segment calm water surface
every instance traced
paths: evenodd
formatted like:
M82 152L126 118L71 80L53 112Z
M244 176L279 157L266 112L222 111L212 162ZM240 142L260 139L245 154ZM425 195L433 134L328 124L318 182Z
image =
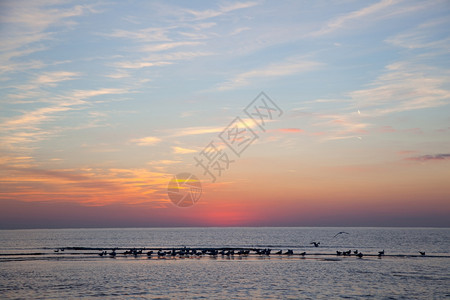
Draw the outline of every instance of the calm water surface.
M347 299L450 299L450 229L354 228L166 228L162 229L74 229L52 230L0 230L0 299L116 298L141 299L318 299L342 298ZM99 257L99 250L89 248L149 248L185 247L193 248L224 247L269 248L273 251L292 249L296 254L305 251L307 256L251 255L247 257L233 256L170 258L160 259L155 256L149 259L146 255L126 256L119 249L116 257ZM362 258L336 256L336 250L351 250L357 249L367 255ZM384 248L386 255L379 259L376 254ZM320 247L311 246L311 241L320 241ZM66 249L69 247L86 247L82 250ZM417 251L425 251L427 256L421 257ZM348 233L335 236L340 230ZM64 252L55 249L66 248Z

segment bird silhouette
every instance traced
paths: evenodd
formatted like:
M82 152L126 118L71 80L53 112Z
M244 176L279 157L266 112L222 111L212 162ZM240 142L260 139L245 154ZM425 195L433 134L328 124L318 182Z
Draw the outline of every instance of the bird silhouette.
M287 252L284 253L284 255L293 255L293 250L289 249L288 248Z
M423 256L425 256L425 252L419 251L419 253Z
M341 231L342 232L339 232L335 235L332 237L334 238L339 235L342 234L349 234L349 233Z
M321 242L312 242L309 244L313 244L315 247L319 247L320 243Z

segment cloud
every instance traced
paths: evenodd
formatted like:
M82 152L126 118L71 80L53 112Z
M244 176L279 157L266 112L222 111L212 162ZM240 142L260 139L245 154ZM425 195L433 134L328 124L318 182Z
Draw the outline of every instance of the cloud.
M189 60L198 57L208 56L214 54L210 52L170 52L172 53L153 54L139 60L135 61L129 61L117 62L113 64L116 67L126 69L139 69L149 67L165 66L174 64L174 61L185 60Z
M196 10L186 9L184 11L191 15L195 16L195 20L199 20L211 18L219 16L236 10L243 9L251 7L258 5L258 2L237 2L226 5L220 6L219 9L215 10L211 9L200 11Z
M29 202L34 201L47 201L51 202L64 200L82 204L100 206L112 203L134 204L143 203L165 203L169 201L165 195L168 180L171 175L161 172L151 172L145 169L60 169L23 168L2 165L0 169L0 185L5 188L0 189L0 200L9 199L15 199Z
M210 134L215 133L219 133L225 130L226 126L227 125L225 125L221 127L213 126L198 126L182 128L174 129L170 131L172 137L186 136L195 135ZM241 119L248 127L253 128L258 128L258 126L252 119L248 118L241 118ZM266 123L274 122L277 120L265 120Z
M335 114L313 114L311 117L319 121L312 123L312 126L321 128L322 130L313 134L313 135L317 136L321 136L324 141L331 140L337 140L355 138L361 139L361 135L368 134L367 128L371 125L368 123L362 122L359 117L355 117L355 113L343 113L339 114L333 113Z
M0 3L0 25L2 29L0 32L0 39L3 41L0 44L0 52L4 52L0 56L1 72L18 72L17 65L22 69L35 68L39 63L43 66L42 62L30 60L22 62L18 64L12 58L23 57L44 49L41 45L42 41L51 39L54 32L50 29L55 25L59 28L72 26L75 24L72 18L79 17L88 13L96 13L92 5L76 5L66 8L62 8L58 7L58 1L32 1L25 4L19 1L6 2L4 1Z
M184 46L194 46L202 44L203 43L198 42L188 41L183 41L181 42L177 42L163 43L147 45L142 47L140 51L147 52L157 52L162 51L169 50L173 48Z
M327 34L339 29L343 27L347 23L353 20L364 18L366 23L368 17L386 9L394 5L397 1L387 0L383 0L376 3L356 11L347 14L339 17L329 22L321 29L317 31L310 34L312 36L318 36Z
M193 153L197 152L197 150L184 148L175 146L173 148L172 146L173 152L173 153L178 154L186 154Z
M114 65L120 68L131 69L139 69L148 67L163 66L173 64L170 62L161 61L159 62L137 61L138 62L118 62Z
M47 106L37 108L31 107L27 110L22 111L22 113L8 118L4 118L0 124L0 128L3 134L0 138L0 145L5 148L28 152L34 148L30 144L44 140L61 133L64 130L82 128L87 128L97 126L96 122L86 122L79 126L58 126L54 128L45 128L42 124L65 118L70 111L85 109L93 104L87 103L86 99L97 96L129 93L129 89L109 88L102 88L94 90L80 90L70 91L63 94L56 94L46 97L46 94L38 90L38 94L33 96L38 98L40 104L45 103ZM92 118L98 119L98 115L92 115ZM47 78L51 79L52 75Z
M85 104L83 100L91 97L110 94L120 94L130 92L126 89L104 88L100 89L94 90L79 90L73 91L67 95L63 96L60 95L56 97L58 100L58 104L52 106L44 107L25 112L21 115L10 119L0 124L0 128L15 130L21 127L31 127L50 119L52 115L59 112L63 112L74 109L74 106Z
M407 160L416 161L438 161L443 160L450 159L450 153L444 153L444 154L426 155L418 156L407 158Z
M132 139L131 142L136 144L140 146L147 146L156 144L160 142L161 140L161 139L156 137L150 136L146 137L137 139Z
M83 99L102 95L119 94L129 93L130 92L128 89L122 88L99 88L101 89L89 90L75 90L73 93L73 97Z
M131 74L127 72L123 71L117 71L117 72L105 75L105 77L111 78L114 79L120 79L127 78L131 77Z
M393 17L400 14L424 10L433 2L425 2L414 5L409 4L402 5L406 2L399 0L383 0L376 3L341 16L330 21L319 30L312 32L307 36L315 37L325 35L346 27L349 28L359 28L361 24L368 24L373 21ZM360 20L364 22L355 23Z
M397 154L402 155L406 155L415 153L418 151L410 150L402 150L397 152L399 153Z
M391 126L383 126L374 130L381 133L392 133L397 131L396 129Z
M165 28L149 27L151 28L146 28L138 30L123 30L121 29L115 30L111 33L102 35L106 36L120 38L133 39L138 40L142 42L158 42L162 41L169 42L172 40L167 35L171 28Z
M304 130L297 128L281 128L279 129L274 130L272 131L276 131L284 133L300 133L304 132Z
M405 62L398 62L386 66L386 71L373 82L371 84L372 87L355 91L349 94L355 104L360 108L371 108L372 110L366 113L372 116L377 115L381 115L398 112L435 107L446 105L450 97L450 90L446 84L449 78L445 70L441 70L434 67Z
M178 160L156 160L158 161L153 161L146 163L149 165L168 165L180 163L182 162Z
M217 90L221 91L234 89L251 84L252 80L259 79L257 78L263 79L286 76L302 72L310 71L316 69L323 64L315 61L302 60L290 59L280 63L270 65L241 73L235 76L229 80L222 84L218 86Z
M46 107L37 109L33 111L28 112L19 117L11 119L1 124L0 123L0 127L4 127L8 128L13 127L12 129L16 129L19 127L30 127L49 119L50 115L60 112L62 112L72 109L67 106L55 106L53 107Z
M175 129L173 134L171 135L175 137L180 136L197 135L215 133L219 133L223 131L225 127L211 127L200 126L196 127L189 127L185 128Z
M54 72L46 72L42 74L37 78L35 82L38 84L45 84L50 85L59 82L63 81L72 80L76 77L80 76L80 73L76 72L61 71L58 71Z
M416 57L416 59L440 55L447 56L450 45L450 38L442 30L450 26L450 22L448 18L444 17L442 18L436 18L431 21L425 22L398 34L387 38L385 42L396 47L407 49L409 53L414 53L422 51L421 55ZM426 54L422 53L426 50Z

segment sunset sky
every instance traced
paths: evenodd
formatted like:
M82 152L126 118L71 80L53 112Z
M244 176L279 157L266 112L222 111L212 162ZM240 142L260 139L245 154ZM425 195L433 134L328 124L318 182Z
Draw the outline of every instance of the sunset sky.
M450 1L241 1L30 1L0 1L0 228L193 226L450 226ZM167 186L173 175L184 172L195 174L201 181L204 193L193 207L179 208L168 199ZM220 139L220 135L237 116L259 137L238 156ZM196 159L211 141L234 162L213 182L196 163ZM243 111L262 91L283 111L266 122L263 131Z

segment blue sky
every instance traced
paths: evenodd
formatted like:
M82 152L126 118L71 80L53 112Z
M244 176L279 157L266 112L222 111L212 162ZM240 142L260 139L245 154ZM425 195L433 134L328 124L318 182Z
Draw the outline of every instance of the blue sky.
M152 209L173 209L165 194L166 183L173 174L185 171L196 172L193 157L210 141L263 90L284 110L284 115L270 124L271 128L223 178L222 185L210 186L211 191L242 194L246 182L257 175L258 180L267 183L274 174L282 174L277 185L299 203L305 200L303 194L314 195L313 182L333 195L342 191L329 182L338 175L341 185L351 184L354 177L368 182L368 194L376 193L386 173L411 192L400 189L391 192L406 200L416 187L423 192L435 189L437 195L430 205L438 211L450 194L444 183L448 173L450 146L450 67L450 5L447 1L153 1L3 1L0 5L0 126L1 200L33 202L54 201L92 205L149 203ZM113 186L128 196L113 198L108 189ZM351 197L365 201L362 190ZM89 185L89 180L102 180ZM448 205L442 210L450 212Z

